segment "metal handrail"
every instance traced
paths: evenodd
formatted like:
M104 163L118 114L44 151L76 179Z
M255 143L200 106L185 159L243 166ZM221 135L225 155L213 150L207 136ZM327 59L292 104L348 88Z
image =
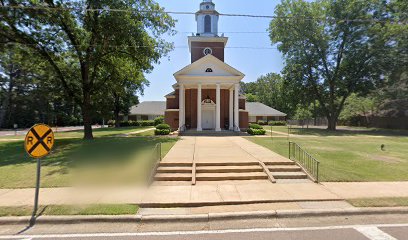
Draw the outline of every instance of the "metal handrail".
M151 171L151 173L148 182L149 186L152 183L158 167L162 159L161 152L162 148L161 143L157 143L154 148L151 154L151 159L150 159L154 165ZM149 166L151 166L150 164Z
M299 164L306 172L313 181L318 182L319 182L319 166L320 162L317 160L307 152L300 147L297 143L293 142L289 142L289 159L293 160Z

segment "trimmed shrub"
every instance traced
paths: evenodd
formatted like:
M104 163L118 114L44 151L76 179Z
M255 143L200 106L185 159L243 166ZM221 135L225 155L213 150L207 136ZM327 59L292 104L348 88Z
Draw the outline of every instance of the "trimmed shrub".
M131 123L131 121L124 121L120 122L120 127L129 127Z
M257 124L250 124L249 127L251 129L263 129L262 126L261 126Z
M251 135L265 135L266 131L263 129L259 129L249 128L248 130L247 128L247 133Z
M160 124L156 126L156 129L162 129L160 130L165 129L170 129L170 126L167 124Z
M156 129L155 131L155 135L169 135L171 131L170 129Z
M260 125L265 125L268 123L262 120L258 120L257 124Z
M169 135L171 131L170 128L171 127L167 124L160 124L156 126L155 135Z
M107 123L107 125L111 127L114 126L115 126L116 121L114 120L109 120Z
M155 126L155 121L153 120L145 120L143 121L138 121L138 124L140 124L136 126Z
M154 126L156 126L160 124L163 124L164 122L164 118L165 117L161 116L154 119Z
M269 121L268 125L273 126L286 126L287 124L287 122L285 121Z

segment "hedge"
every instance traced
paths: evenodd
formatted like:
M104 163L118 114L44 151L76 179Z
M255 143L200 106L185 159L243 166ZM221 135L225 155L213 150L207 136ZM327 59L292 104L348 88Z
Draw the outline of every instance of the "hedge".
M169 135L171 131L170 129L156 129L155 131L155 135Z
M262 120L258 120L257 124L260 125L267 125L267 122L266 122Z
M160 124L156 126L155 135L169 135L171 131L170 128L171 127L167 124Z
M251 135L265 135L266 131L263 129L259 129L249 128L248 130L247 128L247 133Z
M251 129L263 129L262 126L261 126L257 124L250 124L249 127Z
M161 129L159 130L166 129L170 129L170 126L167 124L160 124L156 126L156 129Z
M140 126L156 126L155 123L156 122L152 120L136 121L128 120L130 121L121 121L120 123L120 127ZM115 120L109 120L108 123L109 126L115 126Z
M156 126L160 124L163 124L164 122L164 118L165 117L161 116L154 119L154 126Z
M285 121L269 121L268 125L273 126L286 126L287 124L287 122Z

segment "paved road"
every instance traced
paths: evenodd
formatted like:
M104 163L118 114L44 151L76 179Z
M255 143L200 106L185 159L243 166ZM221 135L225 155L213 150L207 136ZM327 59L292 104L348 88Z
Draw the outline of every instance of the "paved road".
M60 234L28 235L15 236L12 235L0 236L0 239L28 239L32 240L37 239L106 239L123 240L132 239L137 240L141 239L148 240L155 240L162 239L169 240L206 239L229 240L245 240L249 239L254 240L268 239L291 240L295 239L308 240L345 240L404 240L408 238L408 224L399 224L397 225L368 225L346 226L314 227L290 228L275 228L253 229L220 230L206 231L174 232L155 232L135 233L129 232L107 233Z
M139 240L143 239L152 240L160 239L173 240L193 239L197 240L206 239L229 240L265 239L294 240L394 240L408 240L408 216L404 214L384 214L382 215L356 215L329 217L270 218L237 219L206 221L139 222L91 223L65 224L38 224L28 229L26 225L0 225L0 239L74 239L97 240L105 239L110 240L125 240L132 239Z

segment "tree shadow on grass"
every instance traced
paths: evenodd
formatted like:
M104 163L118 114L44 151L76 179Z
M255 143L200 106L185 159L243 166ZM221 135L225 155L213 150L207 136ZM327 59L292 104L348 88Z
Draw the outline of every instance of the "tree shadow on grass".
M50 154L42 159L42 166L54 166L58 168L52 170L47 174L64 174L68 173L70 169L80 167L86 165L92 165L99 166L105 164L122 164L132 160L130 158L139 152L151 149L158 143L174 142L178 139L167 137L108 137L104 137L96 138L92 141L87 141L79 139L56 139L54 148ZM23 142L9 142L0 144L0 167L9 165L32 164L36 162L36 160L28 156L24 149Z
M314 128L308 128L292 127L290 131L291 134L304 135L327 136L356 136L360 135L377 136L384 136L395 137L408 136L408 131L406 130L383 129L376 129L372 128L362 129L358 128L352 129L354 128L346 129L338 129L335 131L331 131L326 129Z

